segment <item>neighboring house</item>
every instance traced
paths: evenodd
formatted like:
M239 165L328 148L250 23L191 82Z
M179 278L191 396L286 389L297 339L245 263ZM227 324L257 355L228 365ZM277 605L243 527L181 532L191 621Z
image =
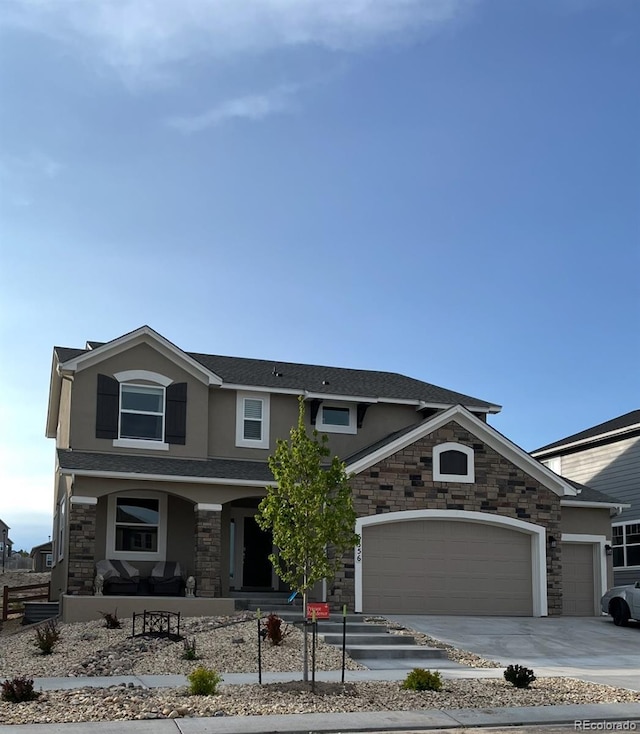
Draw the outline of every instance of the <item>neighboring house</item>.
M11 556L12 552L12 542L9 536L9 527L5 522L0 519L0 566L2 570L5 570L7 561Z
M488 425L487 417L500 411L500 406L395 373L298 364L185 352L146 326L106 343L88 342L84 349L54 348L46 435L56 439L52 595L76 603L91 596L96 562L102 559L128 560L146 575L157 561L178 561L187 574L194 576L199 599L281 589L267 556L273 551L271 535L260 530L253 519L266 487L274 482L266 460L297 420L299 395L304 397L308 424L327 434L331 451L343 459L350 474L361 543L331 585L320 592L328 602L367 613L413 613L502 615L595 614L599 597L610 582L611 563L604 550L611 541L610 499L563 479ZM590 584L568 584L588 555ZM577 547L587 552L577 558L569 552Z
M51 570L53 564L52 545L52 540L31 548L30 556L33 560L33 570L36 572L45 572Z
M626 507L613 521L613 535L612 542L615 585L633 583L640 580L640 410L635 410L542 447L532 452L533 456L562 476L582 483L605 494Z

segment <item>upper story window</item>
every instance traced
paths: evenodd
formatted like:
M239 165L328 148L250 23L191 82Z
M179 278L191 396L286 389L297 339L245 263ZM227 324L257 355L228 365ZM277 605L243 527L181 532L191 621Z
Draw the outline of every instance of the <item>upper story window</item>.
M640 523L636 522L632 523L614 525L612 529L613 567L640 567Z
M473 448L454 442L448 442L433 447L433 481L459 482L464 483L471 483L475 482L474 457Z
M323 402L320 406L316 418L316 422L315 426L317 430L329 433L334 433L357 434L357 419L355 406L349 405L343 405Z
M96 438L113 439L113 447L161 449L168 450L170 444L186 444L187 383L174 383L171 379L157 373L144 370L128 370L111 376L99 374L97 385Z
M120 399L120 425L119 438L138 439L160 441L164 440L165 389L161 387L153 387L129 384L122 384Z
M238 392L237 397L236 424L236 446L269 449L269 430L270 398L269 394Z

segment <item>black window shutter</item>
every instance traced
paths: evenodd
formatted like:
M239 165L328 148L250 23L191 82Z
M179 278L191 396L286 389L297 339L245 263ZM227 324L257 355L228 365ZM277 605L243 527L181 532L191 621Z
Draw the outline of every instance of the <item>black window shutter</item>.
M119 384L117 380L107 375L98 374L97 387L96 428L96 438L109 439L116 439L118 435L119 390Z
M168 444L179 444L184 445L186 440L186 417L187 395L187 383L175 383L168 386L166 390L165 440Z

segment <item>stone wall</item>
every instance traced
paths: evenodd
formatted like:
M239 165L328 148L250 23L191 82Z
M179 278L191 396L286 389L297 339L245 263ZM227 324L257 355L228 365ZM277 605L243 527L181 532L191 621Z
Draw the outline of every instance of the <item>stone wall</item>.
M195 562L196 594L200 597L213 597L221 595L221 511L195 509Z
M426 509L459 510L482 512L506 516L544 526L548 534L559 540L556 549L547 548L548 610L549 615L562 613L561 558L560 498L456 423L450 423L365 470L352 479L354 507L359 517L390 512ZM475 483L434 482L433 477L432 453L434 446L446 442L455 442L474 448ZM330 604L340 606L346 603L349 609L354 608L354 560L352 552L345 557L345 566L336 577L329 594Z
M89 595L93 593L93 585L95 564L96 532L96 504L75 504L72 500L69 504L69 513L68 522L69 526L68 565L67 593L75 595Z

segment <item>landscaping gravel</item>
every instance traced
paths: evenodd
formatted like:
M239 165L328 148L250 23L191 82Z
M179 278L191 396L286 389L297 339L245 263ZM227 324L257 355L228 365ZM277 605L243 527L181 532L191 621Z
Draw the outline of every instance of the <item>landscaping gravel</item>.
M201 665L224 673L257 673L257 623L251 611L225 617L182 619L181 632L189 642L195 641L197 661L183 660L184 642L155 637L131 637L131 619L121 619L121 629L108 629L102 619L84 623L59 624L60 640L51 655L42 655L35 644L35 629L18 627L17 619L5 624L0 635L0 681L17 677L76 677L80 688L74 690L42 692L36 701L17 704L0 701L0 723L11 724L126 720L204 716L237 716L278 714L379 711L630 702L640 702L640 693L564 678L544 678L536 680L529 689L516 689L502 679L443 680L442 691L417 693L403 690L399 682L317 683L315 694L302 682L255 685L224 685L224 679L215 696L188 696L186 689L147 689L131 685L100 688L82 686L82 678L116 675L188 674ZM288 626L282 645L262 644L263 671L286 672L302 670L302 631ZM449 658L472 667L500 667L496 664L384 619L373 616L368 620L386 624L392 633L413 635L417 643L445 649ZM342 651L319 641L316 658L317 670L340 670ZM36 583L40 579L20 574L13 583ZM363 669L357 662L347 658L347 669Z

